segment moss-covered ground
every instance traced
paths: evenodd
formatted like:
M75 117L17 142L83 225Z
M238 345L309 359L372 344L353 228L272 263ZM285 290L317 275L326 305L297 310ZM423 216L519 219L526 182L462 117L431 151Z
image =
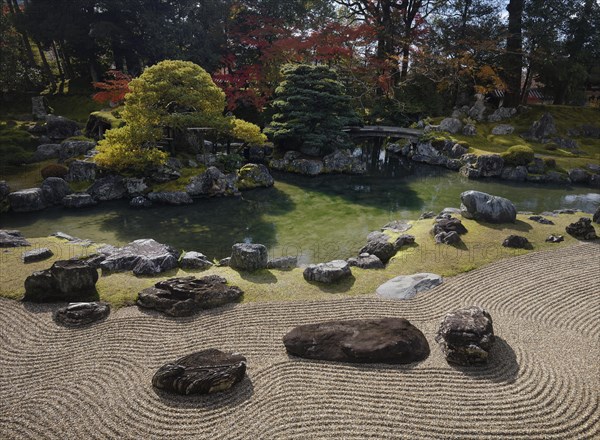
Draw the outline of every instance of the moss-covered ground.
M379 285L395 276L423 272L434 272L448 277L472 270L501 259L534 251L546 250L574 244L578 241L565 233L565 226L581 217L580 214L568 215L563 214L552 218L556 225L544 225L528 220L527 216L519 215L516 224L493 225L462 219L469 232L461 237L463 241L459 246L436 245L429 232L433 220L420 220L412 222L414 226L408 232L416 237L416 245L400 250L383 270L366 270L352 268L353 278L331 285L324 285L306 282L303 278L301 268L286 271L272 270L263 270L253 273L240 272L226 267L215 267L205 271L176 269L155 277L137 277L129 273L102 274L97 285L100 298L109 302L116 307L133 304L139 291L163 279L177 276L218 274L226 278L230 284L237 285L245 291L243 302L302 300L322 300L355 295L372 294ZM21 261L21 253L31 248L15 248L3 249L0 253L0 296L16 299L20 299L24 293L24 280L32 272L50 267L54 261L94 253L94 246L84 247L54 238L53 237L29 239L33 248L50 247L55 255L50 259L40 262L25 264ZM511 233L526 236L533 245L532 250L518 250L501 247L501 241ZM559 234L565 236L565 241L558 244L545 243L548 234Z
M600 126L600 109L588 107L557 106L533 105L525 112L508 119L498 122L476 122L477 136L465 136L461 134L451 135L436 133L436 136L445 136L454 140L466 142L470 148L469 152L477 154L502 153L512 146L517 145L526 145L531 147L539 157L556 159L558 170L582 167L589 163L600 163L600 139L594 139L568 136L568 130L586 125ZM520 134L528 130L534 121L539 120L546 111L552 114L558 132L556 137L569 137L576 140L583 154L575 154L568 150L557 148L556 144L550 143L544 144L523 139ZM492 129L498 124L510 124L516 128L511 135L492 135ZM437 118L434 122L439 123L442 118Z

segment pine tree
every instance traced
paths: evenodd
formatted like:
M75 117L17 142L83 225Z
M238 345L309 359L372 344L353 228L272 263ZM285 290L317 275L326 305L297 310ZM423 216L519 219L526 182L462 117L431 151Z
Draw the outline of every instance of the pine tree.
M350 97L345 94L343 85L339 81L335 71L324 66L288 65L281 69L285 79L276 90L272 106L276 112L272 117L272 121L264 131L280 147L286 150L299 150L306 154L317 156L321 156L340 148L348 148L352 145L348 135L341 130L344 126L360 124L360 120L350 105Z

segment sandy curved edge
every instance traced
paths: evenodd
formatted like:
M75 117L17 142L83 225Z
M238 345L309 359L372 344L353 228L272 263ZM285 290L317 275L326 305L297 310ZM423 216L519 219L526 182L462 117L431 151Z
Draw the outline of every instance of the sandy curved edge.
M447 280L442 286L407 301L382 300L369 296L324 301L244 304L207 311L191 319L173 320L132 307L116 311L104 322L79 330L61 328L52 322L51 313L58 305L28 305L0 299L0 438L142 438L146 439L305 438L431 438L600 438L600 244L587 243L548 252L533 253L500 262ZM405 366L353 365L306 361L287 357L280 338L295 325L326 320L385 316L406 317L425 333L433 352L425 362ZM248 357L248 377L232 391L206 397L176 398L153 390L149 381L159 365L196 350L211 347L240 352ZM433 339L441 316L448 310L475 303L491 311L498 340L487 368L456 369L445 362Z

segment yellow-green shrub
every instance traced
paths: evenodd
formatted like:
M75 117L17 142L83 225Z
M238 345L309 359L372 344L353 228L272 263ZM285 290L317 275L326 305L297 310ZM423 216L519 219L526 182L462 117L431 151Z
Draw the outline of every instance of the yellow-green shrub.
M512 166L524 166L530 163L534 158L534 150L528 146L522 145L516 145L511 147L505 152L500 155L504 160L505 164Z

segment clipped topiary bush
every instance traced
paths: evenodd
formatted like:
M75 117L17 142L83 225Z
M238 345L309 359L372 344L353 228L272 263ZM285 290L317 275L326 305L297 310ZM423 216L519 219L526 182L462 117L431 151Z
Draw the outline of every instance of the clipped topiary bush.
M41 169L41 176L45 179L51 177L55 177L64 178L68 172L68 168L62 165L58 164L50 164Z
M534 158L534 151L529 147L525 145L516 145L511 147L505 152L500 155L504 160L505 164L512 166L525 166L531 162Z

